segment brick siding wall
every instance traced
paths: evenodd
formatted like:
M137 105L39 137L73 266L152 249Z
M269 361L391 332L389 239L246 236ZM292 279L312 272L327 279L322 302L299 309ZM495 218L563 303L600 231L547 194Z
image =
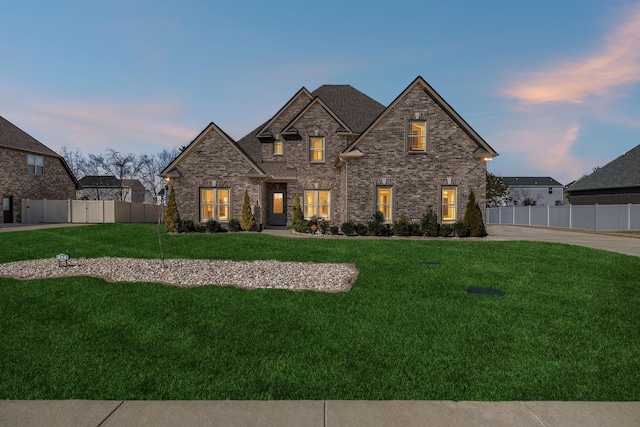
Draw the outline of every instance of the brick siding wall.
M13 222L21 222L21 199L29 199L67 200L75 198L76 187L73 180L69 175L59 158L33 153L5 148L0 148L0 193L0 198L13 197ZM44 157L44 174L33 174L28 172L28 154ZM0 214L0 223L5 219Z

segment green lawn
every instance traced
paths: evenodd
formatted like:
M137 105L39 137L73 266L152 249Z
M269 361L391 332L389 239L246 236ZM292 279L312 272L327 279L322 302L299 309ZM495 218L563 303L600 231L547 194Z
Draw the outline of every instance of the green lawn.
M333 294L276 290L254 290L209 286L188 289L150 283L108 283L96 278L70 278L28 281L0 278L0 399L389 399L638 401L640 389L640 258L577 247L549 243L442 240L309 239L279 238L262 234L162 235L166 257L332 262L354 263L361 273L350 292ZM0 262L51 257L66 251L75 258L108 256L158 258L156 225L106 225L0 233ZM467 286L498 288L506 293L504 297L464 294Z

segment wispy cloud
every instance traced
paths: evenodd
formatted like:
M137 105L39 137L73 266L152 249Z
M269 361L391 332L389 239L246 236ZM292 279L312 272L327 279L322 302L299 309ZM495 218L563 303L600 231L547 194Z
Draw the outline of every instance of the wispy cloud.
M189 142L195 135L197 128L182 126L177 118L184 112L177 105L166 102L137 101L125 100L117 102L90 102L74 99L56 99L21 93L19 97L15 91L7 91L15 96L7 96L0 102L6 118L49 147L58 151L64 146L72 150L79 149L86 153L101 153L110 148L121 152L150 153L160 151L163 147L170 148Z
M597 157L589 147L593 140L593 135L587 136L587 128L592 128L597 123L612 123L619 126L634 127L640 126L640 120L636 117L622 117L618 112L626 90L640 82L640 1L620 12L608 33L604 35L600 44L594 48L591 54L557 63L536 71L521 74L502 90L503 95L514 101L510 106L515 126L511 129L503 129L496 137L503 142L505 157L514 158L522 170L535 170L544 175L551 175L562 182L569 182L591 171L593 167L606 161Z
M551 65L548 69L524 75L505 89L505 94L514 99L533 103L556 102L583 103L589 96L603 96L610 95L621 87L640 82L640 2L624 10L622 22L606 35L601 47L593 54L582 58L568 60L560 64Z

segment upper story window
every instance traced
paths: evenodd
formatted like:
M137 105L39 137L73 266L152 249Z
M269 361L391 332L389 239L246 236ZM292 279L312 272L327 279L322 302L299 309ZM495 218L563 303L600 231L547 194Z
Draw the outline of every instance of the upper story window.
M325 163L325 137L310 137L310 163Z
M426 152L426 121L422 120L412 120L409 122L408 143L408 148L409 152Z
M549 187L548 190L548 194L553 194L553 187Z
M279 156L283 155L283 141L279 140L277 140L274 142L273 151L274 156Z
M44 172L44 157L40 156L32 155L28 155L28 172L34 174L43 174Z
M200 188L200 221L203 222L212 219L219 221L229 221L230 192L230 188Z

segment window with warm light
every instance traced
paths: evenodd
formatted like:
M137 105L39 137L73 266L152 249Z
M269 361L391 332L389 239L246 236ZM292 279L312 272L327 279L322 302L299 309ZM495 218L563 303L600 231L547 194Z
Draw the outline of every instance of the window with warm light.
M324 137L310 137L310 163L324 163L325 159L324 153L325 149L325 141Z
M377 210L381 212L384 216L385 222L393 222L392 207L392 187L377 187Z
M200 221L203 222L212 219L219 221L229 221L229 205L230 189L226 188L200 188Z
M419 121L413 120L409 122L408 145L409 152L426 152L426 121Z
M275 192L277 193L273 193L273 209L272 209L274 214L283 214L284 212L284 193L280 192Z
M442 187L442 222L454 222L456 219L456 211L457 189L456 187Z
M278 140L274 142L273 153L274 155L279 156L283 155L283 141L279 140Z
M309 190L304 192L304 215L306 220L311 219L314 215L318 218L330 219L330 191L326 190Z
M32 174L43 174L44 172L44 159L42 156L28 155L28 172Z

